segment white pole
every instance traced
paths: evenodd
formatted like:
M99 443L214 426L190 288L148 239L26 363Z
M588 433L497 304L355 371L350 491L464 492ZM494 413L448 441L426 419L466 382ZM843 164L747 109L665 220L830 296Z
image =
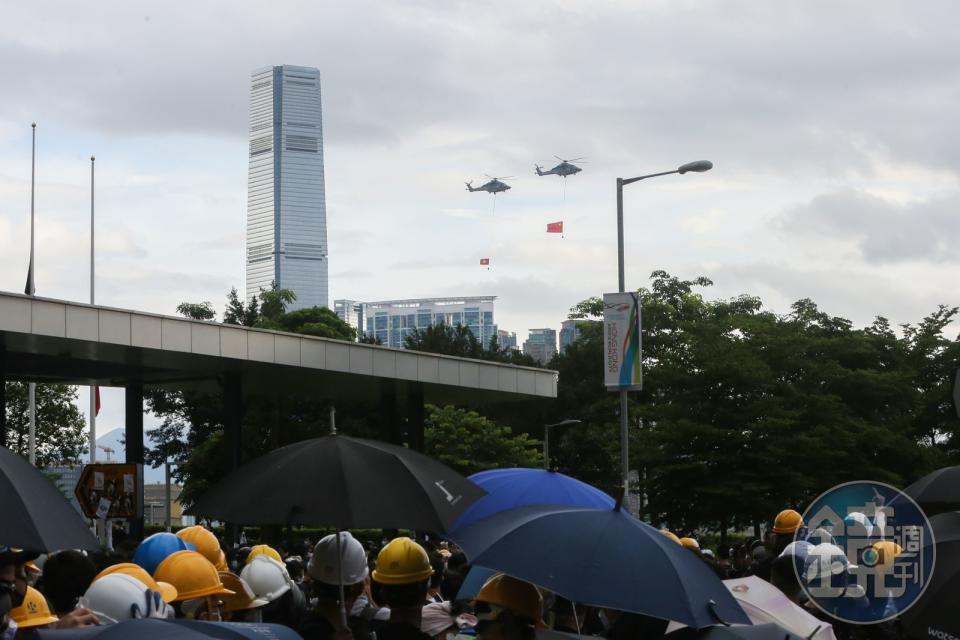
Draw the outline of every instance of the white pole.
M171 532L171 482L170 463L168 458L165 462L165 529L167 532Z
M95 272L94 249L95 245L94 204L94 169L95 157L91 155L91 179L90 202L90 304L95 304ZM96 387L92 384L89 389L89 438L90 462L94 463L96 459Z
M36 124L32 123L31 181L31 224L30 247L30 259L27 288L26 294L33 296L35 291L34 267L35 231L35 134ZM33 466L36 462L36 385L33 381L28 384L29 404L28 460Z

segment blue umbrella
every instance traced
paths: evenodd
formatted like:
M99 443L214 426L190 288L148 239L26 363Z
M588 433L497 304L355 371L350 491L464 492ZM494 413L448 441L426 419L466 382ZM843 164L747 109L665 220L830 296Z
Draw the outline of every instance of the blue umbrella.
M166 620L148 618L124 621L116 624L68 629L38 630L37 635L42 640L122 640L135 637L139 640L208 640L212 638L220 640L301 640L301 636L290 628L275 624L222 623L184 620Z
M469 600L474 598L488 579L500 572L496 570L474 565L472 565L465 577L463 582L456 596L456 600Z
M488 493L475 502L462 513L447 531L452 531L503 511L519 507L539 505L552 505L607 509L612 509L615 503L612 497L591 485L560 473L542 469L520 468L506 468L484 471L471 475L468 479Z
M647 524L620 511L555 507L524 507L500 513L448 534L475 564L494 569L541 586L577 603L626 611L679 622L689 626L699 628L723 622L749 624L749 620L729 591L706 563Z

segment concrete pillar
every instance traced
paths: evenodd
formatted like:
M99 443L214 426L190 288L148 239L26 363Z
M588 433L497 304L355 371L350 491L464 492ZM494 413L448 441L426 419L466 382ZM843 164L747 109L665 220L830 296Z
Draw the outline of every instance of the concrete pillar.
M380 420L382 427L381 436L388 442L393 444L402 445L404 441L404 426L401 418L396 383L392 380L380 380Z
M420 452L424 452L424 420L425 416L424 407L424 394L423 383L408 383L407 387L406 406L406 425L409 445L411 449Z
M143 441L144 437L143 416L143 382L133 381L126 384L125 391L125 463L144 465L144 448ZM143 539L144 521L142 507L144 502L143 495L143 487L141 482L137 502L141 507L138 516L130 521L130 532L133 539L137 541Z
M242 378L240 373L224 373L222 403L224 430L224 439L227 473L242 465L242 421L243 413ZM239 523L226 523L225 537L228 545L235 548L239 541Z
M5 359L5 351L0 347L0 447L7 447L6 400L6 391L5 386L6 382Z

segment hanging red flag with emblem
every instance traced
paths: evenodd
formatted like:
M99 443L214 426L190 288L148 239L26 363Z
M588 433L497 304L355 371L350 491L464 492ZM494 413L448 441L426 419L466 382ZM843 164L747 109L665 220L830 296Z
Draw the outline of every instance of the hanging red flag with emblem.
M563 224L562 220L557 222L552 222L547 224L547 233L558 233L563 234Z
M480 265L482 266L486 266L489 271L490 259L488 258L481 258L480 261Z
M98 416L101 408L101 402L100 389L98 385L95 388L95 416Z

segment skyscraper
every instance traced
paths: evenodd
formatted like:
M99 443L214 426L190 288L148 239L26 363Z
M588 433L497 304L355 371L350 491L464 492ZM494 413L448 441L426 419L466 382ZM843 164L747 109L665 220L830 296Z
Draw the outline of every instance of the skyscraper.
M557 352L557 333L554 329L548 328L541 328L537 329L530 329L528 333L528 338L523 344L523 353L530 356L539 363L543 365L547 364Z
M559 333L560 352L564 351L580 337L580 331L576 320L570 319L562 321L560 335Z
M433 325L444 324L451 326L461 325L468 328L484 348L489 348L491 340L498 332L494 319L494 296L476 296L360 302L349 300L335 300L334 310L340 318L358 330L358 334L378 338L384 346L403 348L405 339L417 329L425 329Z
M318 69L307 67L284 65L258 69L252 73L251 84L247 229L246 246L246 293L248 299L275 282L280 287L290 289L298 296L289 309L328 305L328 254L325 201L320 77Z

